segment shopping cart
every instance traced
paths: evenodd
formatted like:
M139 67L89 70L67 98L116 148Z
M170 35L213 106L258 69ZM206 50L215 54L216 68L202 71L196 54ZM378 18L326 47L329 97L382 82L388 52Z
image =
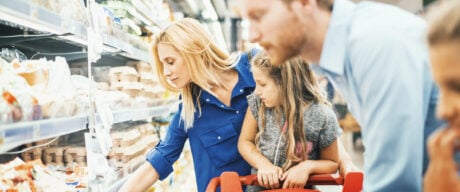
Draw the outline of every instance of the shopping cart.
M307 183L307 186L312 185L343 185L342 192L361 192L362 188L363 178L363 173L359 172L348 172L345 177L343 177L337 174L325 174L311 175ZM213 178L208 185L206 192L215 192L218 186L221 185L221 192L242 192L243 190L242 185L258 185L257 178L256 174L245 176L240 176L235 172L223 172L220 177ZM320 192L319 190L305 189L274 189L270 190L266 190L263 192Z

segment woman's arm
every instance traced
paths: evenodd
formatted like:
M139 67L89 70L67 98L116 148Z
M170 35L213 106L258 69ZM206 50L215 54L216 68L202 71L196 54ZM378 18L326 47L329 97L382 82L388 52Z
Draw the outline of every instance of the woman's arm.
M121 191L134 192L140 191L142 192L146 190L159 179L163 179L169 175L173 170L173 164L179 157L183 149L184 144L187 138L187 135L183 127L180 123L180 119L181 105L179 105L179 109L174 115L170 122L168 130L166 136L156 145L154 150L152 150L147 154L146 158L147 162L146 162L140 167L136 170L126 183L122 187Z
M143 192L151 186L159 179L159 175L149 162L146 162L134 172L127 181L122 187L119 192Z
M279 188L279 179L282 173L282 169L280 167L274 166L270 160L265 157L257 148L255 144L255 139L257 132L258 128L257 122L252 113L249 108L246 113L238 143L238 149L243 158L253 167L258 170L258 181L261 186L269 188Z
M338 168L338 143L336 139L335 141L325 148L322 149L320 153L320 160L307 160L302 162L286 171L283 175L281 179L284 180L283 188L303 188L308 180L310 174L318 174L335 173Z

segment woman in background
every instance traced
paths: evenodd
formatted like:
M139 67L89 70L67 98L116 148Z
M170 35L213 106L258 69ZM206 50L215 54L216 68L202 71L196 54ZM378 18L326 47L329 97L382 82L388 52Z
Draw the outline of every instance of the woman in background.
M438 117L449 122L447 127L433 134L428 141L428 150L430 159L430 163L424 178L424 191L429 192L460 191L459 162L460 164L460 1L450 1L440 7L435 7L429 11L431 18L428 36L429 47L434 78L439 87L441 95L437 111Z

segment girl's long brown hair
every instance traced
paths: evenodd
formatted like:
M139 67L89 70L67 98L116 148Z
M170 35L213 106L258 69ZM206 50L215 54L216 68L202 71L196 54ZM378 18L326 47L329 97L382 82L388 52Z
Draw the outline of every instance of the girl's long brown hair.
M277 86L280 102L279 106L275 106L275 112L277 117L283 117L287 123L287 130L285 136L287 142L286 161L282 167L285 170L308 158L306 135L304 127L304 111L313 103L321 103L330 106L325 91L318 83L315 75L311 70L308 64L300 58L294 58L286 62L279 66L275 66L271 65L268 56L262 52L255 57L252 63L252 67L258 68L265 74L272 78ZM259 127L259 131L256 137L256 145L258 145L260 135L264 132L265 126L265 107L262 103L259 110L259 114L262 127Z

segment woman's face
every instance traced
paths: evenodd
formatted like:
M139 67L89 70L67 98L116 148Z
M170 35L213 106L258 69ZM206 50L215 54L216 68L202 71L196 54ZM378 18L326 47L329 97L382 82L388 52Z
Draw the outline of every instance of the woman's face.
M256 67L252 67L252 68L254 79L256 83L255 93L261 98L262 102L264 102L265 106L270 108L276 106L280 103L278 98L279 92L277 87L276 84L273 79L268 76L267 74Z
M449 126L460 129L460 53L460 44L457 40L453 42L446 43L442 43L430 47L430 53L433 72L434 78L440 88L441 96L437 110L438 116L443 119L448 121Z
M188 70L180 53L172 46L168 44L160 43L157 48L159 58L163 66L163 71L164 75L169 83L173 86L179 89L184 87L190 83L191 81L190 75Z

